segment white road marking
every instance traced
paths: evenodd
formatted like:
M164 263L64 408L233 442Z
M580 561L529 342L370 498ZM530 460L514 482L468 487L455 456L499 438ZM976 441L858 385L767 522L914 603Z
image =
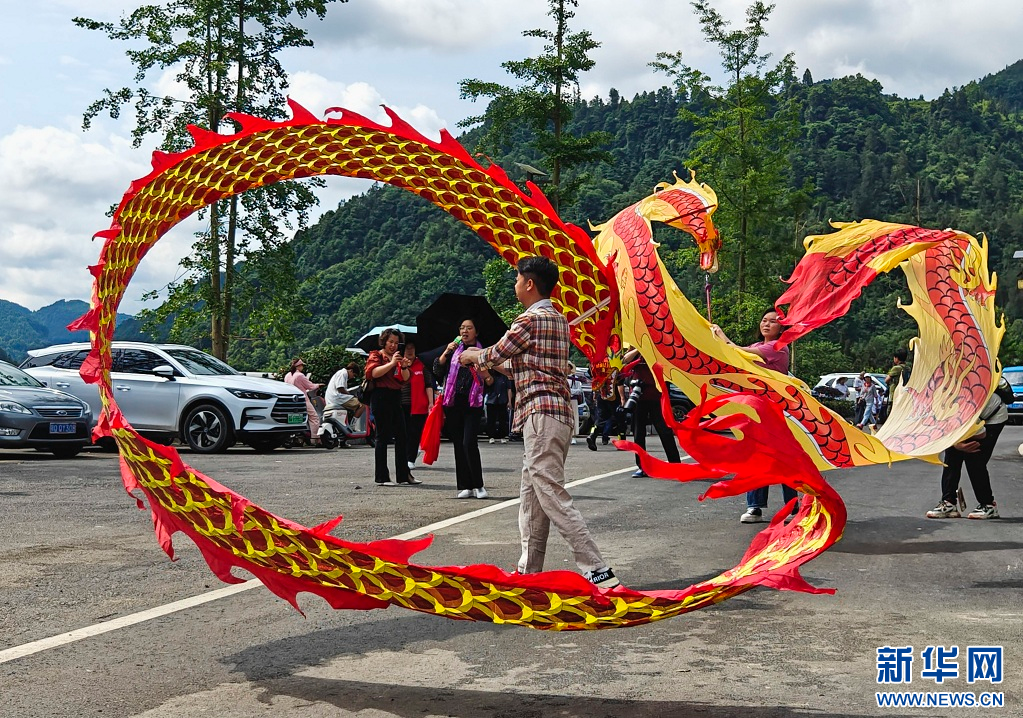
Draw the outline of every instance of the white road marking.
M0 664L137 624L244 592L262 585L256 578L242 583L233 585L114 619L10 648L0 651ZM495 504L431 524L394 537L398 539L412 539L519 504L521 500L516 498ZM630 467L588 477L566 484L570 488L634 470Z

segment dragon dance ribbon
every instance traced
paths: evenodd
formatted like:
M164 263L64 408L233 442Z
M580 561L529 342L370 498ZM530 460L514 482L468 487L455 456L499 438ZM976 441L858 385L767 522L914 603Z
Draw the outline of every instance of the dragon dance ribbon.
M581 228L562 222L535 185L525 195L495 164L483 169L446 131L437 142L424 137L388 110L389 128L342 109L339 116L322 121L292 101L293 119L279 123L233 113L241 129L229 136L190 127L195 146L178 154L154 153L152 173L130 185L102 239L90 310L68 328L90 330L93 347L80 372L87 382L98 384L103 407L95 433L114 438L121 454L121 475L128 492L140 491L148 501L160 545L173 558L172 535L181 531L196 544L214 573L226 582L239 582L232 569L242 567L295 606L298 591L316 593L337 608L369 609L392 605L451 618L566 630L631 626L667 618L711 605L760 585L821 593L800 578L797 569L839 540L846 511L838 494L825 482L819 470L884 462L933 449L949 438L946 405L929 404L942 421L922 445L893 448L854 429L812 399L800 381L762 369L741 351L712 340L707 322L693 309L663 268L650 232L650 221L662 221L690 233L700 249L701 269L715 271L720 238L710 218L718 204L712 189L693 181L659 185L653 194L608 221L593 241ZM683 422L671 422L682 445L697 462L680 468L640 455L647 473L683 481L717 478L704 497L716 498L783 481L804 493L796 520L785 526L780 513L754 540L737 565L714 578L674 591L600 590L575 573L558 570L520 577L493 566L430 567L409 562L431 539L353 543L331 536L341 518L308 528L269 512L185 464L173 448L148 442L130 426L116 405L110 380L112 339L117 307L136 268L154 243L182 219L214 202L276 181L329 174L384 181L420 195L472 228L510 263L536 253L554 260L561 268L561 282L553 300L570 321L573 341L601 371L612 371L623 340L638 347L661 383L672 381L701 403ZM916 303L908 311L934 327L923 332L913 374L914 401L929 402L943 382L957 381L971 366L979 383L968 392L971 408L986 393L1000 335L992 337L985 318L993 285L986 276L986 250L957 235L959 245L929 243L910 277ZM954 316L951 357L921 361L922 345ZM807 327L829 312L799 296L798 288L790 297L790 314ZM989 349L972 363L955 342L967 321L982 325L972 349ZM949 280L970 289L962 306L946 298ZM895 415L913 410L910 398L896 396ZM977 418L969 407L955 415L967 429Z

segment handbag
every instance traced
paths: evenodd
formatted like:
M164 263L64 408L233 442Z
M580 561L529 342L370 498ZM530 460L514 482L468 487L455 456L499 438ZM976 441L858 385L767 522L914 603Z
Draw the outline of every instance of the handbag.
M369 404L371 396L375 388L375 384L373 379L366 378L352 393L362 404Z

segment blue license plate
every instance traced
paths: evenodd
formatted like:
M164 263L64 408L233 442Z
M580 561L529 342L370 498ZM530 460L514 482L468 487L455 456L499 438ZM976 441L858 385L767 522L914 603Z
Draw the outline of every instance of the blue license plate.
M72 434L76 433L76 427L75 423L64 423L50 422L50 434Z
M1023 410L1023 402L1017 402L1010 404L1008 408L1015 410Z

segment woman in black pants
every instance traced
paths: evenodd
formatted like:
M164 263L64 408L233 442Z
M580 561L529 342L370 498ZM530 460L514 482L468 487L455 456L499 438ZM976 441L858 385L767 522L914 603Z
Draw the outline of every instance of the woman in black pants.
M416 485L423 483L413 477L407 464L407 436L404 416L401 404L401 385L408 381L411 361L404 358L399 349L401 334L397 329L389 328L383 331L379 338L380 350L371 352L365 366L365 378L374 380L374 388L370 398L370 403L377 431L377 439L375 449L375 481L377 485L392 486L397 484ZM393 436L396 460L396 482L391 480L387 465L387 443Z
M458 339L450 343L434 364L434 373L438 380L443 377L444 432L453 444L456 470L457 498L488 498L488 493L484 487L481 460L478 444L478 438L483 412L483 402L486 389L495 380L487 369L460 365L458 360L465 347L482 347L477 340L475 323L469 318L461 323Z

